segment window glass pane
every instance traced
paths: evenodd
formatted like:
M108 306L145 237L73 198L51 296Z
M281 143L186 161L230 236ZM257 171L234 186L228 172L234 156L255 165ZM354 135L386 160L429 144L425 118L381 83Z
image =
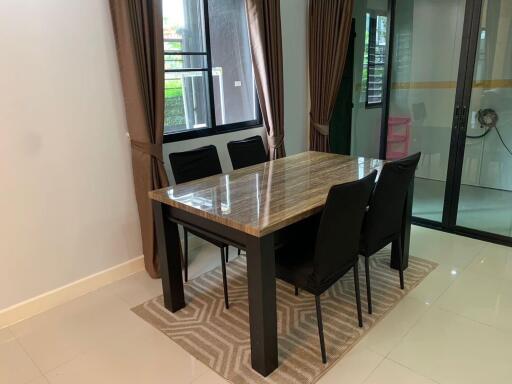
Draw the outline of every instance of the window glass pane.
M245 6L245 0L209 0L208 4L210 32L210 40L213 70L213 80L216 123L219 125L256 120L256 106L257 102L249 41L247 20Z
M205 52L204 14L202 4L202 0L163 0L163 19L164 41L164 47L165 51L198 52Z
M205 128L209 126L208 91L207 72L201 71L191 71L189 72L166 72L165 77L165 133L172 133L187 130Z
M383 82L385 67L385 60L387 40L387 16L378 16L374 18L370 18L368 50L368 70L367 93L367 104L372 105L378 105L382 103L383 91Z
M170 54L165 54L165 70L182 69L206 69L207 67L206 55L192 55Z
M364 49L363 66L361 84L360 102L365 102L366 100L367 89L368 71L368 57L369 53L370 19L370 14L366 12L365 19L365 42Z

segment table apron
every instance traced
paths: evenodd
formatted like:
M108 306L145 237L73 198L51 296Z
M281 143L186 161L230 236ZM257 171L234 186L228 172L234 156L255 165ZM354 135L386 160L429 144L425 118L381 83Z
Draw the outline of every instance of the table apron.
M169 220L215 239L224 243L241 249L245 249L249 238L254 236L249 234L216 222L174 207L168 206Z

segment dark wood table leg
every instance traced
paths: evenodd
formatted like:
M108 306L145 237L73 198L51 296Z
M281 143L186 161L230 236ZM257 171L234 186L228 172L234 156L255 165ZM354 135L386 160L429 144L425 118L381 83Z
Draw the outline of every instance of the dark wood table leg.
M164 297L164 304L167 309L172 312L176 312L185 306L183 280L182 281L181 246L179 236L178 227L176 223L170 221L167 217L168 207L164 204L154 201L152 201L155 221L155 226L157 246L157 254L162 282L163 293Z
M402 243L402 266L404 271L408 267L410 239L412 218L413 195L414 193L414 177L409 187L407 195L403 214L402 225L401 239ZM398 252L395 246L392 246L391 268L399 270L400 260Z
M251 363L253 368L262 375L266 376L276 369L278 364L277 327L276 294L274 240L272 234L261 238L249 237L247 244L247 264L249 307L251 347Z

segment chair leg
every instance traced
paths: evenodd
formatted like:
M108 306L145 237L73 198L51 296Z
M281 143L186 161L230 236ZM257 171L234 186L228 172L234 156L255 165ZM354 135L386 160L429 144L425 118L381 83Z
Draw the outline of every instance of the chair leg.
M363 327L362 312L361 304L360 291L359 280L358 263L356 262L353 269L354 273L355 291L356 301L357 307L358 323L359 327Z
M317 320L318 324L318 328L320 343L322 359L322 361L325 365L327 361L326 356L324 337L323 328L322 315L321 311L320 296L316 295L318 296L315 296L316 306Z
M229 263L229 246L226 246L225 249L225 257L226 263Z
M184 228L184 274L184 279L186 283L188 280L188 253L189 249L188 242L188 233L187 229Z
M365 257L365 268L366 280L367 292L368 312L370 314L372 314L372 309L371 290L370 280L369 261L369 257Z
M299 295L299 291L297 286L295 286L295 296L298 296Z
M223 281L223 288L224 292L225 308L229 309L228 291L227 282L226 266L225 255L225 249L226 248L222 247L220 248L221 254L222 271Z
M402 266L402 247L401 236L399 236L395 241L394 239L394 244L393 244L396 248L398 252L400 262L399 271L400 287L403 291L404 287L404 276Z
M238 252L238 256L242 255L241 254L241 250L239 247Z

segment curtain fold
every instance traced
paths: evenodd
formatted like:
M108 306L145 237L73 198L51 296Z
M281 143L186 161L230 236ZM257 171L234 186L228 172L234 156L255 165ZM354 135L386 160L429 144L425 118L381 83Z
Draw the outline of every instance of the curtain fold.
M354 0L310 0L309 11L309 66L310 88L310 150L329 152L329 126L341 81L350 39L350 32Z
M133 174L135 191L138 208L146 271L153 277L159 276L152 204L148 197L148 191L169 185L163 162L162 152L164 121L164 66L162 4L160 0L110 0L110 6L125 104L128 128L131 140Z
M271 160L285 156L284 135L284 105L283 72L282 40L281 31L280 0L246 0L246 8L247 12L251 45L251 51L260 106L267 134Z

